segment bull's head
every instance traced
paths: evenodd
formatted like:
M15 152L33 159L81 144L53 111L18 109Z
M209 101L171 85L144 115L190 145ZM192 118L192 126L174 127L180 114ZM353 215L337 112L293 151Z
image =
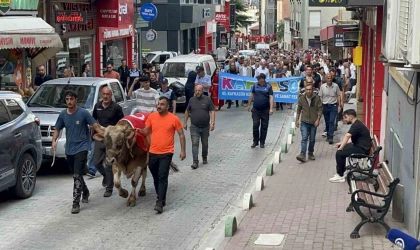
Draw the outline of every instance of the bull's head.
M103 135L99 134L94 134L94 139L98 141L103 141L105 145L106 149L106 153L105 164L111 165L114 163L120 162L126 159L131 153L133 147L136 142L136 132L129 126L124 126L119 124L115 126L108 126L104 131Z

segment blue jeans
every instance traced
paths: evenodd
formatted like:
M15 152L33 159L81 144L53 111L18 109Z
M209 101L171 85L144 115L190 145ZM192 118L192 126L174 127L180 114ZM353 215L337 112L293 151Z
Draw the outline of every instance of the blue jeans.
M89 173L96 174L97 171L93 161L94 147L94 140L92 140L91 144L91 148L89 154Z
M301 154L306 155L306 150L308 149L309 154L314 152L315 141L316 133L317 128L312 124L301 122L300 127L301 134L302 138L301 143ZM308 136L309 138L309 148L307 148Z
M337 103L335 104L323 104L323 113L325 121L326 126L327 136L328 139L332 139L334 134L334 128L337 115L338 111L338 105Z

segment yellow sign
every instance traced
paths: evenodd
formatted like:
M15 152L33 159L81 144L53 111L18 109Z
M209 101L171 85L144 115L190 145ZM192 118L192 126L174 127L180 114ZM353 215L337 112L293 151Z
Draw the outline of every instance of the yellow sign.
M9 7L11 4L11 0L0 0L0 7Z

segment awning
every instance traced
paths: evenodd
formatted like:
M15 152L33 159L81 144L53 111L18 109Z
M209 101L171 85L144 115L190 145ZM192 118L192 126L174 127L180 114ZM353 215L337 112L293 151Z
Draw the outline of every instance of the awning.
M259 29L259 25L256 25L249 28L251 29L249 30L254 31L258 31Z
M32 58L37 66L45 63L59 52L63 46L60 38L53 27L52 27L41 18L28 16L11 16L7 17L0 17L0 49L8 49L23 48L36 49L34 53L30 53Z
M386 0L368 0L370 1L362 0L347 0L347 7L361 7L378 6L383 6L385 1Z
M334 36L334 25L329 25L331 26L328 26L320 31L320 41L325 41L333 38Z

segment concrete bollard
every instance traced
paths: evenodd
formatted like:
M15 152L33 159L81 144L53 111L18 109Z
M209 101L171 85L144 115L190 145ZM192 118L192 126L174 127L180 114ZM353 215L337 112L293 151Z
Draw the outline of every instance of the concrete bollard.
M288 147L287 143L283 143L285 144L282 144L281 152L283 153L287 153L288 151Z
M273 174L273 164L271 163L269 164L267 164L266 169L266 176L272 176Z
M297 114L295 111L293 118L293 122L296 122Z
M280 151L276 151L274 155L273 163L276 164L280 163L281 159L281 153Z
M253 198L251 193L246 193L244 194L243 203L243 210L246 211L250 210L253 205Z
M256 180L256 191L262 191L264 187L264 180L262 176L258 176Z
M228 216L228 217L225 223L225 237L231 237L233 236L237 229L237 224L236 217L232 216Z
M288 134L287 143L289 145L291 145L293 142L293 135L292 134Z

